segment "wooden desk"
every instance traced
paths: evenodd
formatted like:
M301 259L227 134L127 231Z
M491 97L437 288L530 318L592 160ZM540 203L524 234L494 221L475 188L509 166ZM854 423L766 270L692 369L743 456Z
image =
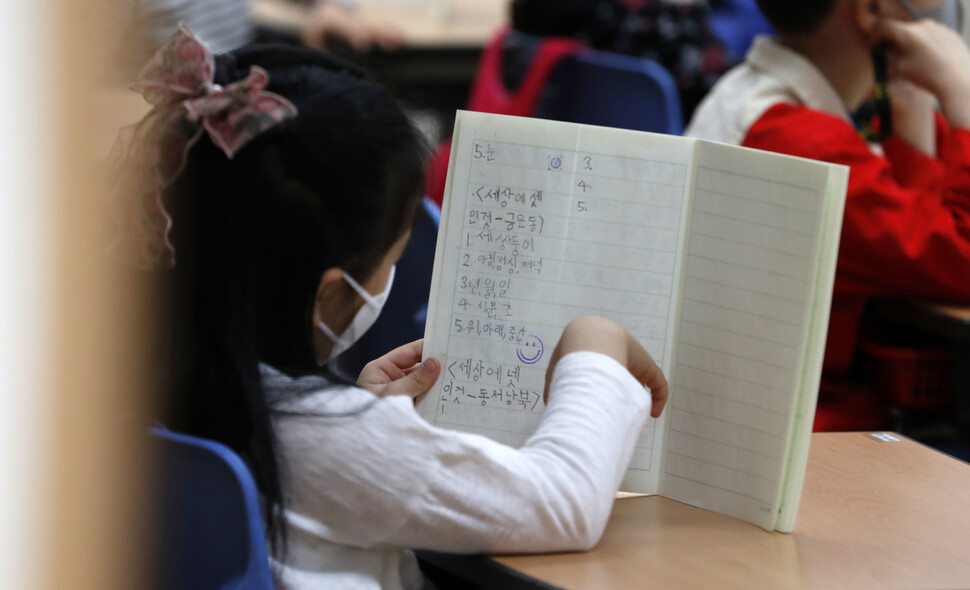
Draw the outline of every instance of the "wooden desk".
M412 109L433 112L440 132L450 136L456 109L465 107L482 48L498 28L508 21L509 0L427 0L420 2L409 0L359 0L359 15L370 22L394 24L404 32L406 39L405 45L395 50L358 54L345 47L335 46L332 51L367 70L380 82L389 88ZM296 41L299 28L305 18L305 11L299 6L276 0L254 0L253 13L257 24L275 34Z
M467 48L480 49L499 26L508 21L509 0L426 0L422 2L411 0L359 0L358 11L361 17L369 22L391 24L401 29L405 34L407 46L411 48ZM305 12L302 7L277 0L254 0L253 11L255 20L262 25L289 32L297 31L303 20Z
M622 588L825 588L970 588L970 466L908 439L884 443L864 433L816 433L813 438L798 521L794 534L770 533L748 523L658 497L641 497L617 500L604 538L593 551L586 553L494 557L492 561L557 587L579 590ZM526 587L521 578L495 587Z
M470 47L481 48L500 26L508 21L508 7L511 0L433 0L426 2L423 9L408 8L408 4L422 4L407 0L359 0L361 16L375 22L393 23L404 30L409 45L429 47Z

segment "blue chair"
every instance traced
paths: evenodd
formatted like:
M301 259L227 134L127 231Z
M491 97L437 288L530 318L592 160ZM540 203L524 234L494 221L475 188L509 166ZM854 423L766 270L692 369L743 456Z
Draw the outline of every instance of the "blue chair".
M156 445L159 470L157 513L159 545L156 554L156 588L190 590L273 590L273 584L256 485L247 467L238 455L222 444L153 427L150 431Z
M586 50L567 58L557 67L545 89L535 113L536 117L556 120L678 135L684 131L678 91L673 78L663 66L651 60L604 51ZM527 55L534 51L540 39L512 31L508 34L506 44L514 52L523 52Z

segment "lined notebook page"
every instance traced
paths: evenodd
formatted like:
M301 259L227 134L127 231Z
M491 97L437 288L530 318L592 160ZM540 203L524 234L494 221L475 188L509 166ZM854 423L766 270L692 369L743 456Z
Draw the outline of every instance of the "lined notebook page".
M678 336L663 474L659 492L671 498L748 520L769 529L774 527L806 346L807 325L812 311L822 209L830 170L826 165L699 142Z
M775 530L791 533L795 527L809 454L810 443L819 390L832 298L849 175L849 167L831 165L824 205L821 212L822 223L812 309L808 321L807 342L799 388L800 394L793 413L793 423L781 498Z
M623 324L667 371L671 351L675 280L679 276L692 141L679 138L652 136L613 129L459 112L436 256L424 354L444 359L443 378L419 405L419 411L434 424L483 435L514 446L521 445L538 426L543 408L542 395L548 359L568 321L588 313L609 317ZM651 418L637 445L625 489L655 493L659 470L658 425Z

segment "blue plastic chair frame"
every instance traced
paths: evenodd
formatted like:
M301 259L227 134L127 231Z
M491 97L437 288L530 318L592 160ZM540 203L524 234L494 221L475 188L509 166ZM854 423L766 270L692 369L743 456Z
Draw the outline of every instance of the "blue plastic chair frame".
M585 50L563 60L556 68L542 96L534 116L548 119L678 135L684 130L678 89L670 73L660 64L648 59L595 50ZM510 32L505 43L514 50L533 54L541 38Z
M273 590L273 583L256 485L246 465L236 453L220 443L156 428L149 431L156 440L160 473L158 496L158 531L159 543L155 564L156 588L188 590Z

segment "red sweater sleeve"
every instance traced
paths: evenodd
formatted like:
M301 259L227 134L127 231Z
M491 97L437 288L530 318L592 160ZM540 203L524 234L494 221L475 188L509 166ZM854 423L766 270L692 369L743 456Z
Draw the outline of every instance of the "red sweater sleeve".
M882 144L883 151L888 162L893 176L900 185L907 188L930 189L941 190L945 172L945 165L938 159L930 156L916 149L900 138L894 136Z
M742 145L755 148L846 165L851 168L838 264L840 276L861 283L871 294L914 295L970 299L970 131L944 129L938 159L929 158L899 141L887 146L887 157L876 155L850 125L839 118L801 106L778 104L769 109L749 130Z
M970 130L960 129L951 129L944 125L938 132L939 138L938 153L940 158L946 165L945 174L950 185L963 187L963 191L945 191L944 196L950 209L964 226L970 224L970 198L966 197L970 189L970 173L967 168L966 162L970 151Z

